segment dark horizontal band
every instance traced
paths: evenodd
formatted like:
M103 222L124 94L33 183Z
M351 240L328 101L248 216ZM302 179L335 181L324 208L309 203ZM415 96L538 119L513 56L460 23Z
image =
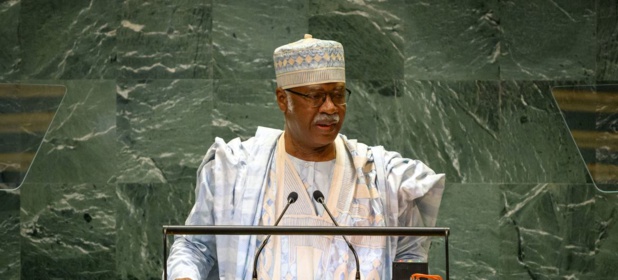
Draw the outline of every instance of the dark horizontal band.
M172 235L177 234L198 235L252 235L261 234L284 235L351 235L374 236L448 236L451 228L437 227L303 227L281 226L174 226L164 225L163 230L164 234Z

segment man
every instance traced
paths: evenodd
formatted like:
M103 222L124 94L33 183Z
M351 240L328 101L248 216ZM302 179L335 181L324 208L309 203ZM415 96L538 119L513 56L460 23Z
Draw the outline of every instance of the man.
M196 202L186 222L187 225L273 225L286 203L287 194L295 190L299 195L297 202L290 206L279 225L298 226L335 226L320 205L311 199L313 192L319 189L325 196L325 203L341 226L434 226L444 186L444 175L435 173L421 162L402 158L397 153L385 151L382 147L369 147L338 134L344 121L349 92L346 88L343 48L338 42L315 39L307 34L302 40L277 48L273 54L277 79L276 100L285 118L285 131L263 128L259 128L255 136L244 142L236 139L226 143L218 137L207 153L199 169L196 190ZM348 279L354 276L356 268L353 256L341 236L273 236L260 257L258 267L259 279ZM263 240L263 236L177 236L171 250L168 265L169 279L250 279L255 251ZM362 279L390 279L392 259L426 259L428 247L426 238L372 237L352 236L350 241L359 254Z

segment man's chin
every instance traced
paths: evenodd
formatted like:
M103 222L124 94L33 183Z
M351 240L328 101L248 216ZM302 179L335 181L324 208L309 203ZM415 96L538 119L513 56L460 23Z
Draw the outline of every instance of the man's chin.
M334 131L327 133L321 134L314 138L314 139L318 140L316 142L320 144L321 146L325 146L333 143L335 140L338 134L338 130L334 130Z

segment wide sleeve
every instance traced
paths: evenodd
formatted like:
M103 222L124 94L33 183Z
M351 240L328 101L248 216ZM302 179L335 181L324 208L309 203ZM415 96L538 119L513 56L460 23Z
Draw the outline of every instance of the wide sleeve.
M445 174L437 174L425 164L417 160L402 158L398 153L392 152L385 152L386 166L386 182L388 186L397 196L397 226L408 227L431 227L435 226L442 195L444 190L445 178ZM427 260L430 241L427 237L407 236L398 237L397 244L396 259L404 259Z
M177 235L171 249L167 264L168 268L168 279L174 279L186 277L194 280L205 279L209 273L216 265L216 249L215 236L211 235ZM213 206L214 205L213 198L214 189L213 182L213 161L211 160L202 165L197 176L196 193L196 201L185 223L187 225L213 225L214 221Z

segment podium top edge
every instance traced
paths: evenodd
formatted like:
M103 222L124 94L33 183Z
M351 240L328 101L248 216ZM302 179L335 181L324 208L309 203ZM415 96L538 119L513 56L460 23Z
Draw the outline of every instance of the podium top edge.
M174 235L178 234L191 235L351 235L374 236L448 236L450 232L450 228L444 227L349 227L345 226L339 227L321 227L277 226L236 226L232 225L202 226L170 225L162 225L164 235Z

